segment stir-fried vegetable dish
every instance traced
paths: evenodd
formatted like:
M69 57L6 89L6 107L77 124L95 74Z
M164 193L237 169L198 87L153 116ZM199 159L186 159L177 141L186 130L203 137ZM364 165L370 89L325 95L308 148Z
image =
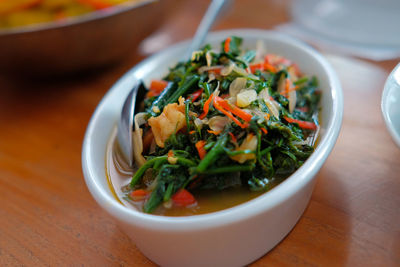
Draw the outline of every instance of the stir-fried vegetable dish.
M320 94L316 77L304 76L296 64L280 55L265 53L261 43L253 50L241 51L242 38L232 36L222 42L222 47L219 53L212 51L208 44L202 50L193 52L191 59L177 64L163 79L154 80L150 83L144 105L146 110L135 115L134 151L137 168L129 185L125 188L126 198L135 203L140 203L144 212L151 213L161 205L165 208L176 207L192 207L196 205L196 192L209 189L222 190L234 187L243 187L253 191L268 191L272 186L275 179L284 179L298 169L313 152L313 146L318 130L317 112Z
M8 28L34 24L47 22L64 20L65 18L77 16L98 10L105 9L124 2L133 1L131 0L0 0L0 28Z

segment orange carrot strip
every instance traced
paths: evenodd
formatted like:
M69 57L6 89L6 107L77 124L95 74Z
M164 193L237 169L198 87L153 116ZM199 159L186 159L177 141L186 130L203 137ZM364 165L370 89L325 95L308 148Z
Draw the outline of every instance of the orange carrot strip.
M204 119L208 113L209 111L210 106L214 96L213 93L212 93L205 103L203 108L203 112L199 117L199 119Z
M293 86L293 84L290 79L286 78L285 85L285 91L280 94L285 95L283 96L288 97L288 94L293 91L297 90L299 88L298 84L297 86Z
M250 122L252 118L252 115L248 113L237 107L230 104L225 100L217 96L215 98L219 105L225 109L226 110L231 112L235 115L247 122Z
M287 77L285 80L285 88L284 92L281 92L281 94L287 97L291 87L291 82Z
M218 68L214 68L207 71L210 73L215 73L213 74L220 75L221 73L222 67Z
M196 132L193 130L188 133L190 134L194 134Z
M131 197L133 201L140 201L144 199L148 196L149 192L143 189L139 189L132 191L130 194Z
M146 98L152 98L150 97L156 96L152 91L148 91L146 95Z
M229 132L229 136L230 135L233 142L236 143L237 143L237 139L233 133Z
M261 132L262 130L264 134L267 134L268 132L268 130L264 128L260 128L261 130Z
M168 83L167 81L161 80L152 80L150 86L150 90L154 95L158 95L167 87Z
M264 64L260 63L255 63L257 64L250 64L249 66L251 73L253 73L257 70L263 71L264 69Z
M238 119L237 119L228 111L227 111L220 106L216 101L214 98L214 107L218 110L220 111L228 117L230 118L238 125L242 128L247 128L248 126L247 122L246 124L241 123Z
M257 70L264 71L266 70L272 72L277 72L277 68L272 65L266 61L263 63L258 63L252 64L249 66L251 73L253 73Z
M277 72L277 68L267 62L264 62L263 66L264 70L267 70L271 72L275 72L273 73Z
M207 132L215 135L218 135L222 132L220 131L219 131L207 130Z
M174 155L174 154L173 150L169 150L167 154L168 157L173 157Z
M202 88L198 90L193 93L192 94L190 97L192 102L193 102L199 97L200 97L203 92L203 89Z
M204 147L206 143L206 141L202 140L198 141L195 145L195 146L198 152L200 159L203 159L205 156L207 152L206 151L204 148Z
M229 52L230 48L231 37L229 37L225 40L224 47L224 52L227 53Z
M171 198L174 204L178 206L188 206L196 203L196 199L194 197L190 192L185 189L181 189L176 193L171 197Z
M311 130L315 130L317 129L317 125L315 123L306 121L299 120L287 117L284 117L285 120L290 123L296 123L298 124L300 128Z

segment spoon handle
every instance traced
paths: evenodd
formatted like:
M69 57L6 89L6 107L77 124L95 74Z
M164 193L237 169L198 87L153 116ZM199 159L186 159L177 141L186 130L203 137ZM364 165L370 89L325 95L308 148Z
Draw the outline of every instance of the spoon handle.
M200 23L189 47L185 55L185 59L190 58L193 51L198 50L200 46L203 42L209 30L216 18L220 11L220 10L224 5L226 1L227 0L212 0L212 1L207 10L206 13Z

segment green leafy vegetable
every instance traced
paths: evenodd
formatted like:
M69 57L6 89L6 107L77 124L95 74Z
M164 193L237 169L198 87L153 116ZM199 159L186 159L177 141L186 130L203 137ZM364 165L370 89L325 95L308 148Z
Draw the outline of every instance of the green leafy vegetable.
M303 75L291 61L279 55L267 54L264 59L257 58L255 50L241 51L242 38L231 36L222 42L221 53L214 53L208 44L200 51L196 51L189 61L177 63L163 79L170 82L167 87L158 97L152 97L145 100L146 111L148 120L157 120L157 127L149 122L142 125L144 132L152 131L155 137L153 148L144 154L147 161L135 172L130 183L131 190L144 189L152 191L144 203L143 210L150 213L163 203L168 207L178 192L183 196L190 194L180 189L185 188L195 194L196 190L211 189L223 190L230 187L242 186L255 191L267 191L298 169L307 159L314 149L308 138L315 134L318 124L316 120L320 95L317 78ZM142 178L150 169L153 174L153 181L150 190ZM167 106L172 114L166 114ZM167 135L167 140L160 138ZM195 94L197 99L192 100Z

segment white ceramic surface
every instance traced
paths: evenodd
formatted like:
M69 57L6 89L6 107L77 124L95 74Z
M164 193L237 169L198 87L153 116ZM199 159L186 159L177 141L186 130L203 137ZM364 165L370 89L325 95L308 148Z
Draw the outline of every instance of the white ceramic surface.
M357 43L361 45L372 45L392 47L400 45L400 30L398 26L400 22L400 18L398 14L400 10L400 1L396 0L299 0L293 2L292 15L295 21L314 32L339 41Z
M398 26L400 23L400 1L395 0L297 0L292 2L291 9L292 23L281 28L284 31L295 35L304 37L308 42L312 41L317 44L326 51L345 53L375 60L385 60L395 58L400 55L400 29Z
M100 206L119 222L121 227L143 253L154 262L163 266L242 266L257 259L266 253L285 237L294 226L304 211L309 201L315 182L315 176L333 148L340 130L343 111L343 99L340 83L335 73L327 61L315 50L299 41L277 33L260 30L240 29L211 33L207 41L218 50L221 41L231 35L244 37L244 48L254 48L257 40L264 40L268 52L280 54L297 63L306 74L317 76L322 90L321 137L315 151L298 171L267 193L246 203L214 213L185 217L170 217L147 214L125 207L115 200L107 184L105 170L105 161L106 145L115 125L124 99L136 79L143 79L147 83L153 78L159 78L172 66L188 46L188 42L181 43L151 57L134 67L117 82L104 97L97 108L88 126L83 145L82 158L83 171L88 188Z
M387 127L393 139L400 148L400 64L398 64L389 76L385 84L382 96L381 107L382 113Z

